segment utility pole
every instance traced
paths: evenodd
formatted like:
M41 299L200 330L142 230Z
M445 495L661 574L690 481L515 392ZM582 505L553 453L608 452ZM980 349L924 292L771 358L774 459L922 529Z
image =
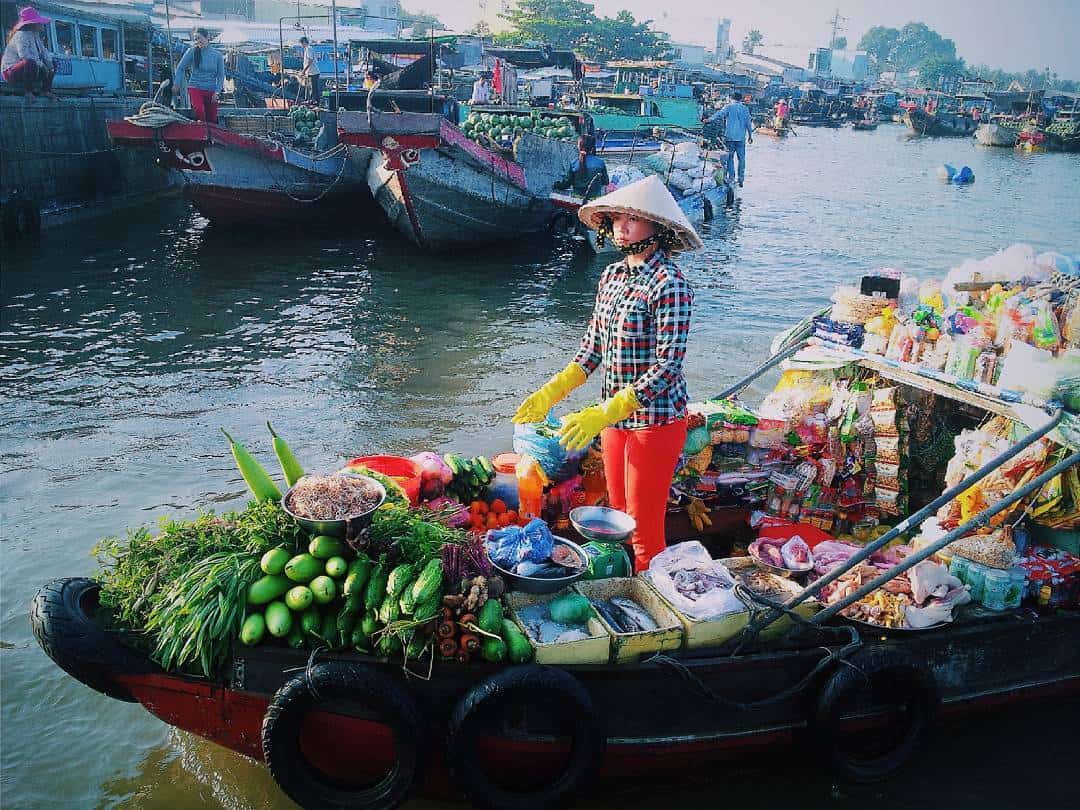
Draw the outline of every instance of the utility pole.
M838 8L830 22L832 26L832 31L829 45L830 49L834 48L837 40L838 34L842 32L844 28L842 24L848 21L848 18L840 15Z

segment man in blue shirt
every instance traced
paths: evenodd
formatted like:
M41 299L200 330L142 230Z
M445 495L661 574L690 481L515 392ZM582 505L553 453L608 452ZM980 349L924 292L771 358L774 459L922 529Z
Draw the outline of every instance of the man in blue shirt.
M747 142L752 143L752 133L753 127L749 110L740 100L740 94L733 89L730 102L708 119L709 124L723 124L723 139L729 154L726 174L729 182L735 179L734 157L738 156L738 184L742 188L745 177L745 149Z

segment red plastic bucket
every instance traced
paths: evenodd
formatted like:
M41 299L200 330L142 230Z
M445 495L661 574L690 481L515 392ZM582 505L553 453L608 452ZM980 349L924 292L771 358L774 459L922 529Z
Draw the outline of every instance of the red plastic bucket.
M359 465L386 476L392 479L402 487L413 506L418 505L421 482L421 474L422 470L419 464L407 458L389 455L372 455L352 459L348 462L348 466Z

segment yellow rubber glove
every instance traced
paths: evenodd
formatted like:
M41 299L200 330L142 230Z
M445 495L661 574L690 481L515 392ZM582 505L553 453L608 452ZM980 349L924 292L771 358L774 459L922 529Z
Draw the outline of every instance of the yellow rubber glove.
M585 383L588 377L585 372L576 362L571 362L565 369L552 377L545 385L525 399L512 418L514 424L525 423L535 423L543 421L552 407L567 397L572 391Z
M700 498L692 497L686 508L687 513L692 524L698 532L704 531L705 526L711 526L712 522L708 509Z
M607 401L570 414L564 419L559 434L561 444L571 450L580 450L588 446L602 430L626 418L641 407L632 386L620 391Z

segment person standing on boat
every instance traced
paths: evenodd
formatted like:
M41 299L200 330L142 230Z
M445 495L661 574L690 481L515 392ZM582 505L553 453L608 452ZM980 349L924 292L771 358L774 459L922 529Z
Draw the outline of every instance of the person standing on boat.
M491 86L487 80L486 74L482 74L473 84L472 93L470 101L471 104L486 104L490 102Z
M782 129L786 124L790 108L789 101L785 98L783 98L778 101L776 108L776 125L777 129Z
M723 123L724 127L723 139L728 151L727 170L726 175L729 182L734 182L736 173L734 164L735 157L738 157L738 186L743 187L745 176L746 145L752 142L752 125L751 116L738 91L732 89L730 102L711 117L707 123Z
M299 43L302 47L302 69L300 74L308 88L308 100L318 106L321 100L321 75L317 60L307 36L303 36L299 39Z
M590 134L582 134L578 140L579 158L572 165L563 179L555 182L552 187L557 190L571 190L586 201L604 194L609 182L609 178L605 161L597 156L595 137Z
M35 93L40 93L51 100L58 98L52 91L52 84L56 70L55 58L48 50L42 38L44 32L51 19L43 16L32 7L26 7L21 10L17 21L11 30L0 60L0 74L5 82L24 92L27 100L33 99Z
M223 54L209 46L209 34L206 28L196 28L192 33L192 46L187 49L176 66L175 76L186 86L192 109L197 120L217 124L219 98L224 89L225 69ZM189 70L190 74L185 81L184 77Z
M610 239L625 257L607 267L601 275L592 316L573 361L525 400L512 418L515 423L541 422L552 407L586 382L588 376L603 364L602 402L565 416L560 431L560 443L571 449L583 449L600 436L610 506L630 513L637 525L632 540L636 571L645 570L653 557L665 548L665 519L669 488L687 436L687 389L683 368L694 297L692 288L670 256L676 251L700 249L702 241L660 178L654 175L623 187L582 206L578 216L587 227L597 230L598 243Z

